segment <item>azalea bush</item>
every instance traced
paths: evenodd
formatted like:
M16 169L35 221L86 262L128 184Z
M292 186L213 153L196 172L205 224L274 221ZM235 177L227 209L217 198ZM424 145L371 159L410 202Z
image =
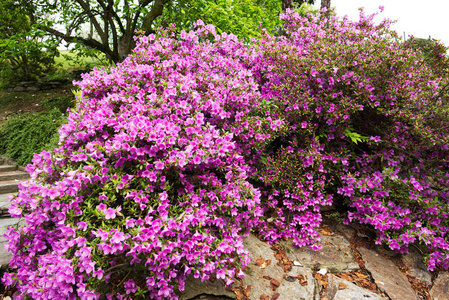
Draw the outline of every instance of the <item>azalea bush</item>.
M267 37L255 42L262 55L254 63L253 73L261 88L261 98L270 107L265 114L270 118L284 120L288 131L273 135L274 140L262 154L266 157L263 167L257 168L258 179L271 188L267 194L268 202L285 225L285 230L292 230L292 224L302 226L300 239L304 242L317 235L313 227L321 221L320 205L332 203L337 207L349 209L347 222L356 221L372 225L379 235L375 243L384 243L394 250L405 254L410 244L418 242L428 250L428 268L433 271L437 265L449 269L449 245L446 237L449 224L448 216L449 184L448 104L449 66L445 46L436 45L432 62L424 61L422 53L401 42L395 33L389 29L390 21L386 20L377 25L373 21L374 15L366 16L362 10L359 22L333 17L330 21L322 15L303 18L296 14L283 15L286 25L286 37L280 38Z
M236 143L232 129L246 124L245 134L251 139L260 133L259 144L264 141L267 121L251 112L259 103L257 85L246 66L252 55L235 36L224 36L215 42L208 41L215 33L212 26L200 26L196 32L182 32L178 40L170 31L141 38L133 55L109 73L103 70L94 71L78 84L82 91L75 110L69 113L69 122L60 129L61 145L54 153L46 152L36 155L28 167L32 180L21 188L9 212L14 216L24 216L29 224L18 231L12 229L8 232L9 250L15 253L9 265L19 271L5 276L6 285L20 280L19 290L33 299L90 299L102 296L124 298L149 297L157 299L176 298L175 292L183 290L186 276L191 274L204 280L214 277L231 283L234 276L242 276L241 268L249 262L248 253L243 249L242 236L260 223L263 212L260 202L261 192L247 181L252 172Z
M427 247L430 255L429 268L447 266L447 219L449 148L446 133L448 125L447 58L440 55L432 70L414 50L399 42L388 21L376 25L370 16L362 15L358 22L321 15L303 17L288 11L282 18L285 22L285 36L273 37L268 34L248 45L232 35L216 33L213 26L197 22L195 31L177 33L174 28L140 38L132 55L110 71L95 70L78 83L81 92L66 124L60 130L60 148L36 155L27 169L33 179L21 187L10 209L12 216L25 218L27 225L20 229L10 228L7 233L8 248L13 254L10 265L13 272L4 274L3 281L8 286L16 284L22 298L43 299L177 299L189 275L204 280L223 279L227 285L245 274L241 271L250 261L241 239L253 230L269 243L290 237L296 246L309 246L319 250L319 236L316 230L322 221L321 206L332 205L349 208L348 220L371 224L379 234L378 243L384 242L391 248L405 253L411 243L420 242Z

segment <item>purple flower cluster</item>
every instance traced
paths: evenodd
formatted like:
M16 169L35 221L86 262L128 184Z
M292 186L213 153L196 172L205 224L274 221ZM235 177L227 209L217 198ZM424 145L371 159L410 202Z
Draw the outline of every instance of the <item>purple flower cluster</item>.
M216 278L229 284L243 275L242 269L250 260L241 239L253 229L269 242L291 237L295 245L320 249L317 229L322 220L321 207L337 201L350 208L348 219L370 224L379 232L378 242L385 242L393 249L404 253L410 243L421 242L429 248L429 269L439 265L449 267L447 203L449 195L449 145L444 129L448 124L447 64L442 57L431 69L418 54L396 41L387 20L376 26L371 17L362 15L359 22L311 15L305 18L288 11L284 18L286 36L274 37L265 34L248 46L232 35L216 33L213 26L197 22L195 31L177 33L172 29L139 38L134 53L112 70L95 70L77 83L81 90L76 109L70 112L69 122L60 129L61 145L54 153L41 152L27 169L33 179L22 186L10 209L11 215L25 218L27 226L7 231L8 249L13 255L9 266L15 271L3 276L5 285L17 284L22 299L133 299L141 296L156 299L178 299L177 293L184 290L187 276L208 280Z

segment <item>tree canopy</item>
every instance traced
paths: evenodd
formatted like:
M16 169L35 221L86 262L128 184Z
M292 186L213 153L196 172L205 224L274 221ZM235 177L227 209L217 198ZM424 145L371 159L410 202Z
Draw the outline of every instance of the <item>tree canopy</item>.
M31 23L47 34L57 37L68 43L76 43L104 52L110 61L119 62L130 53L133 46L133 37L137 29L151 32L154 19L162 14L163 7L168 0L126 0L122 1L102 0L93 1L77 0L30 0L21 3L28 13Z
M170 24L174 23L179 30L189 30L193 29L193 23L200 19L207 24L214 24L218 33L224 32L231 33L247 41L252 38L257 37L260 33L260 28L265 28L271 33L281 26L278 16L281 11L281 1L277 0L258 1L254 0L238 0L234 1L226 0L217 0L213 1L201 0L186 1L169 2L165 7L163 15L156 22L156 24L165 27Z
M35 30L31 23L26 10L16 2L11 0L0 1L0 75L3 80L10 79L23 80L21 79L30 80L35 76L40 74L43 69L48 67L53 61L54 50L57 42L51 38L44 38L43 33Z
M247 0L232 1L228 0L181 0L177 1L165 0L98 0L94 1L80 0L21 0L20 6L28 13L30 23L49 35L60 39L68 43L73 43L97 50L105 54L111 62L120 62L128 55L135 46L134 38L137 30L145 34L154 33L156 27L161 26L165 27L173 23L180 29L190 30L196 20L201 19L216 26L218 32L229 32L247 40L260 34L259 26L273 31L280 25L278 16L282 9L292 8L303 3L313 3L313 0L302 1L272 0L265 1Z

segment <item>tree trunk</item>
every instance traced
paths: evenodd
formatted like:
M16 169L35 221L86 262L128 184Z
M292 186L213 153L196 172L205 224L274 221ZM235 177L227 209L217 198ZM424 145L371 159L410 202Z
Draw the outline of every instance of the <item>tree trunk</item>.
M27 55L21 55L22 61L22 69L24 72L25 76L28 81L32 79L31 74L29 67L28 60L26 56Z
M330 12L331 0L321 0L321 11L324 7L325 8L327 9L325 13L323 14L327 17L331 16L330 15Z
M158 16L162 15L164 6L168 1L169 0L155 0L152 8L144 18L142 27L142 31L143 29L147 35L148 34L150 33L152 28L151 27L153 22Z
M330 10L331 2L331 0L321 0L321 9L326 8L328 9L326 10Z
M282 10L285 11L288 9L293 9L293 0L282 0Z
M132 34L124 34L119 38L118 45L118 52L120 59L120 61L123 61L131 52L135 45L134 39Z

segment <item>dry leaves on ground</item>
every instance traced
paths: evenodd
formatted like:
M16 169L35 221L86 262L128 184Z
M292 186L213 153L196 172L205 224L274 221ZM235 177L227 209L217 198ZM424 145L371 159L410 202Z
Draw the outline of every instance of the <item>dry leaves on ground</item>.
M263 269L267 267L271 264L271 260L265 260L264 258L260 257L261 258L257 259L255 264L259 267Z
M251 285L250 285L246 287L242 286L237 287L233 287L232 290L236 295L237 300L245 300L249 299L249 295L251 290Z
M330 236L334 234L332 233L327 225L321 225L323 226L319 228L319 233L322 235Z
M267 275L265 276L263 276L263 278L270 281L270 286L274 292L280 285L280 282L278 280Z
M279 245L272 245L271 248L275 253L275 256L278 261L277 265L278 265L284 269L284 272L288 272L291 270L293 262L287 257L285 249Z
M298 281L301 286L305 286L308 285L308 281L306 280L305 279L303 275L299 274L298 276L288 276L284 275L284 279L289 282L294 282L295 280L299 280Z
M319 274L321 273L316 273L314 276L314 278L318 280L319 284L323 287L324 290L326 290L328 286L327 275Z
M334 274L341 278L345 280L349 281L361 287L369 290L373 292L377 292L377 288L376 284L370 281L370 276L366 274L364 274L360 271L355 271L347 273L336 274Z
M410 281L411 286L419 297L421 298L419 299L431 300L430 291L429 287L423 282L422 281L408 275L407 276L409 283Z

